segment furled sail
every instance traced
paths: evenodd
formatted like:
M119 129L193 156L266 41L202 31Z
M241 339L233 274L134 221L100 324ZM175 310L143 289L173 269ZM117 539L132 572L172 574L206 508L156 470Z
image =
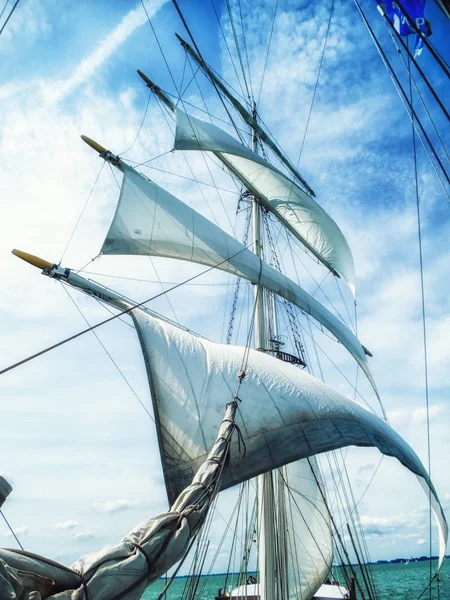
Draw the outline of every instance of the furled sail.
M226 404L225 413L210 452L197 471L191 483L181 492L169 512L146 520L137 526L118 544L84 556L69 568L37 555L26 552L0 549L0 600L39 600L43 598L64 600L139 600L147 587L158 579L186 554L192 541L203 525L212 501L220 488L220 481L229 451L231 438L234 431L237 400Z
M121 167L124 174L119 201L111 226L101 249L102 254L151 255L185 260L217 268L259 284L291 302L318 321L336 337L355 358L369 379L378 397L376 386L369 369L365 350L350 330L315 299L294 282L262 261L252 252L234 238L171 194L147 179L122 162Z
M135 309L132 313L144 355L153 398L165 482L169 500L173 499L192 477L214 440L214 432L220 419L223 402L233 398L237 390L237 375L243 368L246 374L237 393L240 400L237 421L243 434L246 446L245 458L240 456L237 442L232 444L229 467L223 474L222 490L264 472L305 457L351 445L377 447L382 453L396 458L417 476L424 488L431 491L432 506L438 524L441 562L444 555L448 532L447 524L435 490L421 461L412 449L389 425L358 403L344 397L300 369L256 350L249 350L247 362L243 364L244 348L210 342Z
M330 516L324 501L325 495L321 474L315 457L311 457L287 465L279 470L279 487L284 497L285 505L290 507L286 515L281 512L284 523L280 523L280 530L284 524L285 545L287 550L285 569L289 600L306 600L312 597L323 582L332 565L333 554Z
M305 246L330 269L337 272L343 276L354 293L355 289L355 278L353 257L345 237L333 219L306 193L280 171L215 125L177 110L177 123L175 143L175 149L213 151L240 178L243 183L263 201L265 206L274 213Z

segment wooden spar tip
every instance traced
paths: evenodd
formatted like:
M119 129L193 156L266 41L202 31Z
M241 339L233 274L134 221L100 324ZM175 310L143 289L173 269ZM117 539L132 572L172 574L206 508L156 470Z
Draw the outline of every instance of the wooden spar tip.
M108 150L87 136L83 135L81 135L81 139L88 145L96 151L101 155L102 155L108 152Z
M13 248L12 253L26 262L42 270L51 270L54 266L53 264L40 258L36 256Z
M137 72L140 77L141 77L148 87L152 90L159 90L160 88L149 79L141 70L137 69Z
M189 48L189 44L177 33L175 33L175 35L180 43L185 49Z

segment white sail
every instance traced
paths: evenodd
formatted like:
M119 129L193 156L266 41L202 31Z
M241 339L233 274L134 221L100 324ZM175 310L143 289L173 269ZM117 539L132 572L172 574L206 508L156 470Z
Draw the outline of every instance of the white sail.
M280 171L215 125L177 110L177 122L175 148L183 150L201 150L215 152L239 175L242 181L264 199L267 207L282 219L296 237L303 243L325 264L343 276L354 293L355 289L355 278L353 257L345 237L333 219L308 195Z
M315 456L308 460L304 459L290 464L280 470L281 488L285 498L285 505L290 507L285 516L286 574L288 596L289 600L309 600L314 594L323 582L332 565L333 554L332 549L332 538L330 516L324 501L325 496L321 474Z
M443 558L448 532L447 524L435 490L421 461L409 445L387 424L358 403L342 396L318 380L294 366L255 350L249 350L247 362L243 365L244 347L217 344L197 337L177 327L152 317L139 309L132 311L143 351L152 392L164 474L169 500L173 499L192 477L214 441L214 433L221 418L221 406L235 396L237 388L237 374L244 368L246 373L238 393L240 401L237 422L241 428L247 452L242 458L237 441L232 444L229 467L222 476L222 490L262 473L299 459L350 445L376 447L384 454L397 458L404 466L417 475L424 488L431 491L432 506L438 524L440 545L440 562Z
M350 330L329 311L297 284L262 261L252 252L234 238L171 194L139 174L122 162L124 175L119 201L112 223L101 250L103 254L151 255L179 259L215 267L259 284L291 302L317 320L340 341L355 358L367 376L378 396L376 386L369 369L364 348Z

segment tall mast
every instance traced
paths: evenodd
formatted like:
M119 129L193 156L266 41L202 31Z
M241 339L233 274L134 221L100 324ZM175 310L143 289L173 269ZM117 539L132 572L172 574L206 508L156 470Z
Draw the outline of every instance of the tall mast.
M258 476L258 510L259 532L259 546L258 550L259 560L259 596L261 600L276 600L276 582L275 578L276 560L276 538L274 514L275 508L272 472L268 472ZM254 327L254 343L257 350L264 351L266 345L265 334L265 316L263 296L263 289L261 285L255 284L254 289L255 304ZM262 260L262 244L261 207L256 197L252 199L253 251ZM257 154L257 143L258 139L256 129L252 127L251 131L252 139L252 150ZM253 102L252 116L256 121L256 106Z

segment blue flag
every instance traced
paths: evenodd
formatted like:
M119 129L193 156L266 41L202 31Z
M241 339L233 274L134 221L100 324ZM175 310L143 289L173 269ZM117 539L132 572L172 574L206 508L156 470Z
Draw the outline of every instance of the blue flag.
M425 18L424 11L426 0L400 0L405 14L395 0L385 0L377 3L384 7L385 13L400 35L405 37L415 32L410 22L411 19L418 29L426 36L431 35L431 30L429 22ZM419 35L416 35L416 39L414 47L415 56L419 55L423 47L423 42Z

